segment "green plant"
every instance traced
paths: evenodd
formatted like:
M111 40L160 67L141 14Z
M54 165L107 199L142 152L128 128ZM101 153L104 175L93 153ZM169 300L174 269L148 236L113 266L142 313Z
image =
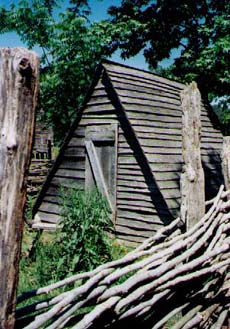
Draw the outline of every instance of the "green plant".
M57 268L60 278L78 271L87 271L101 264L111 260L111 241L108 236L108 231L111 230L112 225L109 216L107 205L101 194L97 191L89 191L85 192L77 186L69 189L63 188L61 190L60 197L62 209L62 228L60 233L58 242L61 249L61 253Z
M33 244L34 239L36 239L35 232L25 226L24 231L20 264L20 267L18 293L19 294L25 291L31 290L48 284L57 281L58 277L56 272L58 259L60 254L59 246L56 241L56 236L51 235L46 232L39 236L39 239L37 239L36 243L33 247L34 251L31 255L31 247Z

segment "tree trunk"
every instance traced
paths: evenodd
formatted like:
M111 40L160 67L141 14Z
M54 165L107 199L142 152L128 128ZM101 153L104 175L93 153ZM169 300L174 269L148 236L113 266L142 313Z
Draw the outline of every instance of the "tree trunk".
M34 121L34 112L37 100L38 84L39 59L35 53L21 48L13 49L0 49L0 328L14 328L14 319L19 260L23 227L23 210L25 202L26 192L26 175L28 170L30 159Z
M181 192L182 196L181 211L181 217L186 226L187 230L196 224L198 220L202 218L205 213L205 195L204 174L202 166L201 158L200 145L201 123L200 115L201 111L201 97L199 91L195 82L193 82L181 92L182 110L182 153L184 164L183 171L181 177Z
M221 154L222 160L222 170L224 178L224 181L226 189L230 189L230 136L225 136L223 140L223 144L222 155Z

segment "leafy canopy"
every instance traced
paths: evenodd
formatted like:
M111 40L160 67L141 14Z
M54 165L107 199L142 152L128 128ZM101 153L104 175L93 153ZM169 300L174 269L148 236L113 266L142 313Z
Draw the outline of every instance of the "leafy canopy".
M104 57L110 55L111 51L108 45L112 39L106 34L107 23L90 23L86 16L91 13L86 0L70 0L68 5L64 11L61 6L61 1L49 0L20 0L17 5L10 4L9 8L0 8L0 33L15 31L26 45L31 48L38 46L42 49L41 88L40 107L43 121L54 127L55 136L57 141L62 140L71 123L76 115L76 111L80 105L89 87L90 82L92 78L96 64Z
M43 50L41 77L41 102L40 107L43 111L43 119L54 126L57 140L63 139L63 135L68 129L87 91L94 72L95 65L104 57L109 57L116 49L121 49L121 54L124 59L135 55L142 51L150 67L159 73L186 82L196 80L202 93L211 100L216 97L220 97L222 116L224 121L230 121L229 107L227 103L230 97L230 78L229 74L230 64L229 56L230 52L230 0L122 0L120 6L112 6L109 10L110 18L97 23L91 23L88 18L90 11L87 0L69 0L64 11L62 0L19 0L16 6L12 4L6 8L0 7L0 33L16 31L29 48L38 46ZM161 67L161 61L171 57L175 54L172 65L166 69Z
M125 58L135 55L143 49L144 55L151 68L156 69L160 64L163 59L170 58L173 51L178 54L170 68L165 71L161 69L161 72L185 82L196 80L203 93L208 93L210 97L218 96L229 95L230 72L230 4L229 0L155 0L123 0L120 6L114 6L110 8L111 22L114 26L113 35L114 36L113 49L120 48L122 51L122 56Z

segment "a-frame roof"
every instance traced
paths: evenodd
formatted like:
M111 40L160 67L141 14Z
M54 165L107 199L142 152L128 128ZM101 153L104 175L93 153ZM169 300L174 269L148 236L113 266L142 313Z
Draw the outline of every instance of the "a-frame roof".
M122 118L120 124L126 125L133 136L134 145L132 151L141 154L144 165L149 171L151 177L158 186L157 190L160 191L156 199L164 205L166 201L166 207L170 209L175 208L174 204L180 197L179 178L182 166L181 147L182 136L181 135L181 119L182 115L180 93L185 87L183 84L158 76L150 72L129 67L109 61L104 61L97 68L94 80L87 95L83 105L77 112L77 117L68 135L65 140L55 163L44 185L38 198L33 212L36 213L42 201L51 181L61 162L66 149L73 135L81 121L83 113L87 111L90 106L96 106L103 108L108 112L107 108L112 106L118 118ZM219 129L214 126L207 108L203 106L202 113L202 134L201 139L203 164L211 180L217 180L216 184L218 185L221 177L218 175L220 164L220 152L222 140L222 135ZM100 104L100 88L95 89L99 84L103 86L103 93L106 92L107 100Z

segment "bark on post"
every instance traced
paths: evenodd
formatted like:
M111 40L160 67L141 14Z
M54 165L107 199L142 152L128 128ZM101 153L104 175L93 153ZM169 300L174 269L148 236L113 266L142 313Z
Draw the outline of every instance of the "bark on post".
M18 279L18 267L23 226L23 211L26 194L26 175L30 160L34 120L34 111L37 99L38 83L39 59L35 53L22 48L17 48L13 49L0 49L0 328L14 328L14 318L16 294L16 290Z
M230 189L230 136L226 136L223 138L223 142L222 157L222 169L224 180L225 185L226 189Z
M187 230L194 226L200 218L202 218L205 212L205 195L204 174L202 166L201 158L200 145L201 123L200 115L201 111L201 98L200 93L195 82L193 82L181 92L182 112L182 153L184 164L183 171L181 177L181 193L182 197L181 210L181 217L186 226Z

